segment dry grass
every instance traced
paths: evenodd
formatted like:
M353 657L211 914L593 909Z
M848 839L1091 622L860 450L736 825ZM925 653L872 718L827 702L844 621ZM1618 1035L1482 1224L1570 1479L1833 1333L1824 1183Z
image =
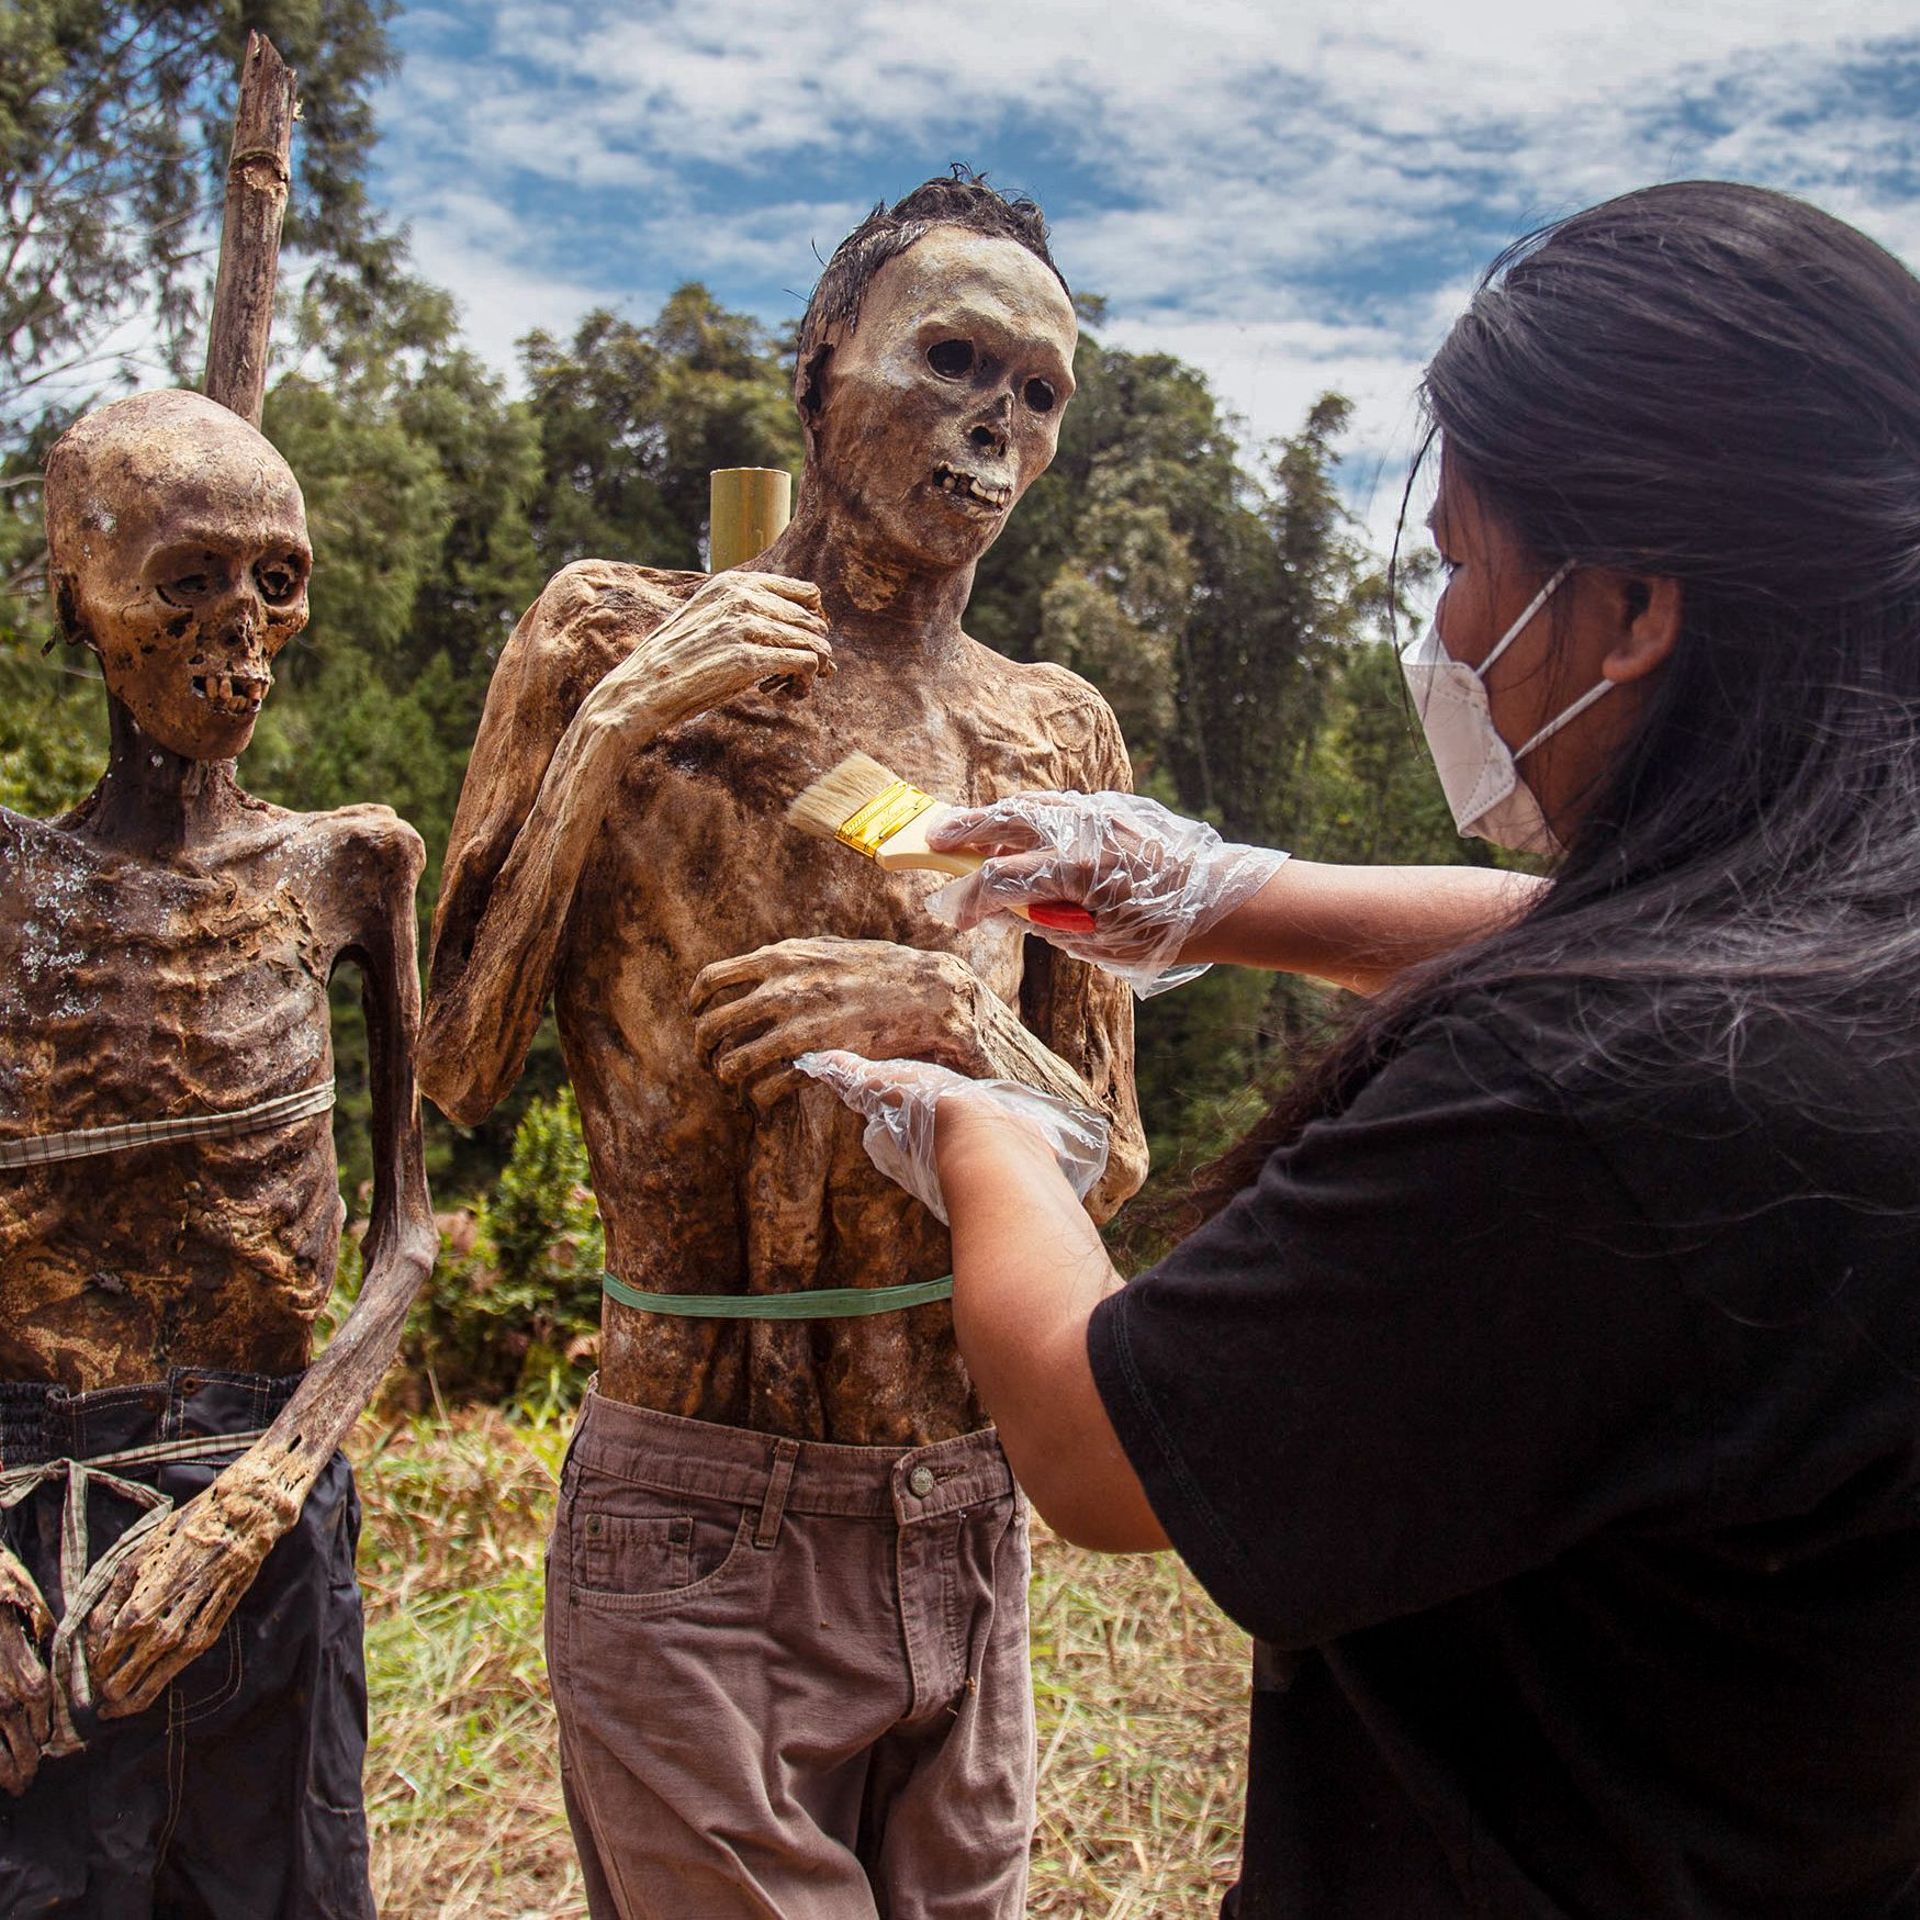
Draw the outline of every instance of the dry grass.
M367 1601L373 1735L367 1777L379 1911L390 1920L577 1920L586 1906L561 1807L540 1634L542 1540L564 1439L564 1425L477 1412L444 1421L364 1422L353 1446L367 1519L359 1559ZM1041 1768L1031 1913L1099 1920L1194 1920L1214 1914L1237 1857L1243 1773L1246 1643L1170 1558L1112 1560L1084 1554L1036 1531L1032 1607Z

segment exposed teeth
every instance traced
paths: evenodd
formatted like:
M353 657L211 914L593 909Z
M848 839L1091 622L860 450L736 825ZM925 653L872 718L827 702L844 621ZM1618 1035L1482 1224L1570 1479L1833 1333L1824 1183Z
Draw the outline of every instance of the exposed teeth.
M1012 503L1012 488L992 483L978 476L958 471L944 465L936 468L933 478L935 486L958 499L987 506L997 511L1003 511Z
M190 684L195 695L207 701L217 709L235 715L257 714L271 683L270 677L257 678L240 674L192 675Z

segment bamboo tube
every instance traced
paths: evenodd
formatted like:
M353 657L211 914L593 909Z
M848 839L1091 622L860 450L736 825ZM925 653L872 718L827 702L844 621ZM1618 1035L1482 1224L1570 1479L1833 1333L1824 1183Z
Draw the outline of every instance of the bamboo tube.
M785 469L737 468L713 470L710 479L710 570L715 573L746 563L764 551L786 527L791 516L791 476Z

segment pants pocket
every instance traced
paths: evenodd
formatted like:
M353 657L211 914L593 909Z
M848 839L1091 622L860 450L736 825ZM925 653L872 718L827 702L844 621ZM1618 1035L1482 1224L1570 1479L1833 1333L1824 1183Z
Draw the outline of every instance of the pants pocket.
M576 1581L585 1591L637 1594L664 1592L692 1583L693 1520L690 1514L642 1518L595 1511L576 1516Z
M563 1514L567 1582L582 1603L630 1607L707 1589L723 1577L748 1538L750 1517L729 1503L638 1486L585 1469Z
M237 1621L230 1617L212 1646L183 1669L172 1684L171 1717L174 1727L188 1726L221 1709L238 1694L245 1674L242 1636Z

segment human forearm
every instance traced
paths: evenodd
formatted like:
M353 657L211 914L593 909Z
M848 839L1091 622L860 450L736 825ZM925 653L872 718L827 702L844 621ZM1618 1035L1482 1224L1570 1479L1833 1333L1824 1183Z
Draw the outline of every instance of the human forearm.
M1186 945L1181 961L1230 964L1311 975L1362 993L1378 992L1405 968L1478 939L1521 916L1549 884L1544 879L1487 868L1459 866L1404 867L1331 865L1290 859L1254 895Z
M955 1329L963 1356L1000 1434L1017 1478L1043 1517L1069 1541L1107 1551L1152 1551L1168 1544L1105 1412L1087 1360L1087 1324L1097 1303L1120 1284L1095 1227L1039 1134L983 1104L949 1096L937 1108L936 1154L952 1231Z
M424 1168L419 1111L412 1064L420 1014L414 936L413 883L418 864L410 862L389 877L389 898L353 946L363 963L363 1006L369 1046L374 1174L371 1214L363 1244L364 1276L352 1310L312 1366L262 1443L263 1464L275 1467L294 1499L293 1514L373 1395L398 1351L408 1308L432 1269L439 1245Z

